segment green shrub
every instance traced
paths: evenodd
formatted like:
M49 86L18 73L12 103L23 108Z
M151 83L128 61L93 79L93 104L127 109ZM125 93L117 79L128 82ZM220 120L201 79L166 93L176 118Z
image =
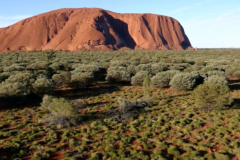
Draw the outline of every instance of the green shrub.
M147 57L141 57L140 60L140 64L146 64L150 63L150 59Z
M30 86L35 80L35 77L37 77L33 74L28 72L18 72L18 73L11 75L6 81L6 82L11 83L19 82L28 85L26 86Z
M34 74L26 72L20 72L15 74L14 74L10 76L10 77L0 84L0 96L8 97L9 96L24 96L30 94L32 91L32 85L34 82L36 78L36 77Z
M52 80L45 78L47 77L42 76L40 77L38 77L36 81L32 84L33 92L36 93L45 93L51 89L53 88L53 84Z
M107 75L105 79L108 81L113 82L111 81L116 82L114 81L130 82L131 78L129 72L128 72L126 67L119 66L117 67L112 67L108 68L107 73Z
M222 85L226 85L227 86L228 85L228 81L227 81L226 77L215 75L211 75L213 76L210 76L206 78L205 77L204 83L209 83Z
M57 125L63 127L63 128L72 126L77 125L77 124L79 120L78 114L76 108L74 108L71 104L71 102L63 98L56 98L46 95L43 97L43 101L41 104L42 109L47 111L48 113L46 117L44 119L44 123L48 125Z
M174 75L178 73L180 71L175 71L171 70L173 71L169 71L161 72L157 73L156 75L152 77L151 82L152 80L152 85L156 87L165 87L169 86L169 84Z
M206 154L205 153L204 158L209 159L214 159L214 158L213 154Z
M75 87L81 87L85 86L89 83L94 79L94 76L92 72L78 72L80 73L75 73L71 74L71 84Z
M218 70L214 70L212 71L208 71L207 74L208 78L210 76L216 75L217 76L223 77L227 77L226 76L225 72Z
M179 149L174 146L170 146L167 150L167 153L171 155L178 156L181 154L179 150Z
M114 60L110 62L110 67L121 67L119 66L125 67L129 65L129 63L127 61L123 60Z
M193 92L193 98L195 99L195 103L198 108L201 108L209 110L207 111L214 109L218 109L231 104L233 100L229 89L227 86L216 84L207 83L205 84L199 85Z
M151 73L155 75L156 74L160 72L167 71L169 67L169 65L162 63L155 63L151 65Z
M150 90L151 80L149 76L146 76L143 81L143 90L145 98L150 98L150 93L151 95Z
M0 97L5 97L20 96L24 96L28 94L29 94L29 90L28 90L26 85L20 82L9 83L7 82L2 82L0 85Z
M174 64L170 65L169 69L172 70L177 70L181 71L191 66L189 63L176 63L178 64Z
M146 72L150 73L152 72L151 64L141 64L135 67L136 72L144 71L148 71Z
M226 70L227 77L230 78L238 78L239 80L240 75L239 77L240 66L238 65L234 65L232 66Z
M231 158L226 154L224 154L216 152L217 153L214 153L215 158L217 159L226 160L230 160Z
M117 101L118 103L118 108L116 112L113 112L116 114L111 115L113 119L115 119L119 121L121 121L125 119L131 118L132 116L131 110L133 109L134 105L135 104L121 97L118 97Z
M26 66L26 69L29 70L46 70L48 67L49 63L44 61L37 61L33 63Z
M10 72L2 72L4 73L0 73L0 83L9 78L10 74L11 76Z
M52 79L55 83L57 88L58 87L64 85L70 84L69 83L71 80L71 74L69 72L63 71L65 72L61 72L60 74L54 74L52 77Z
M130 61L132 63L130 64L136 66L140 64L140 58L138 57L132 57Z
M74 99L73 105L77 110L81 109L86 108L88 104L87 101L80 99L76 99L75 101Z
M48 67L52 70L56 72L58 70L64 70L64 65L63 64L58 62L53 62L55 63L50 64Z
M38 151L34 152L32 159L33 160L40 160L49 159L50 157L51 156L47 153L42 151Z
M190 72L192 73L179 73L175 74L169 84L170 84L171 88L179 90L190 90L194 89L199 82L200 84L201 78L200 74L195 72Z
M48 79L43 75L40 75L36 80L36 76L34 74L26 72L22 73L19 73L11 75L10 77L0 84L0 96L6 96L4 97L11 96L23 96L27 95L31 93L43 93L47 91L53 87L53 85L52 81Z
M100 158L100 157L99 153L91 153L90 156L89 160L99 160Z
M85 86L95 80L96 75L100 70L100 69L97 65L93 65L89 64L90 65L81 64L79 64L72 67L75 68L72 72L71 70L71 83L74 87L78 87L81 86L79 87Z
M191 65L193 66L190 66L185 69L184 68L184 72L188 72L199 71L201 70L201 66Z
M78 65L73 65L72 68L74 68L74 72L98 72L100 68L98 67L100 66L89 64L90 65L82 64L76 64Z
M137 72L136 75L134 75L131 79L131 84L135 86L142 86L143 85L143 81L146 76L149 76L149 72L145 71L139 71L141 72Z
M117 97L119 98L117 99L118 105L117 110L113 110L112 113L110 110L110 118L120 122L121 121L138 116L138 114L135 109L138 108L143 108L148 106L147 102L143 101L141 101L131 102L121 97Z
M3 70L5 72L20 71L26 70L25 69L25 67L18 64L13 64L7 67L4 67Z
M201 60L197 60L195 63L196 66L206 66L207 63L205 61Z
M233 72L232 76L237 79L240 79L240 70Z
M192 159L190 160L199 159L200 160L201 158L201 154L197 151L191 151L190 153L186 154L181 158L186 159Z
M134 65L129 65L127 68L128 73L132 76L132 75L136 74L136 68L135 70L136 66Z

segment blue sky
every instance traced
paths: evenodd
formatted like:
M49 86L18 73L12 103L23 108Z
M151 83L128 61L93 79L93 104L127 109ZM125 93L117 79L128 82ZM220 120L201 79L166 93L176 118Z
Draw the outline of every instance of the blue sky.
M184 28L187 35L191 42L193 47L204 48L230 48L228 47L240 48L240 0L201 0L203 1L195 0L173 0L169 1L163 0L118 0L114 1L108 0L40 0L36 1L30 0L0 0L0 28L13 24L28 17L53 10L63 8L71 8L94 7L101 8L120 13L151 13L170 16L178 20Z

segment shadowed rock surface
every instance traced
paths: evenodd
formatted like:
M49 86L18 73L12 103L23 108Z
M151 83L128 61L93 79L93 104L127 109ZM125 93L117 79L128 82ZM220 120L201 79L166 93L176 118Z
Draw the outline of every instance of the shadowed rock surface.
M121 14L97 8L79 8L77 9L60 9L34 16L23 20L11 26L0 29L0 52L13 51L19 51L46 50L50 49L55 50L68 50L72 51L83 50L113 50L122 48L139 49L148 49L152 50L157 49L185 49L192 46L187 36L185 35L184 30L180 23L176 20L170 17L160 15L148 14Z

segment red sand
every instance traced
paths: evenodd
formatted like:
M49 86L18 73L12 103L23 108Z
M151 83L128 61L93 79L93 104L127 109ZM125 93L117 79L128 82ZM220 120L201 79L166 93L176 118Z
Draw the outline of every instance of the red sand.
M0 52L25 50L26 51L37 50L45 50L49 49L56 50L68 50L72 51L83 50L110 50L123 48L138 49L185 49L192 46L184 32L184 29L178 21L170 17L160 15L148 14L121 14L97 8L80 8L76 9L61 9L52 11L28 18L8 27L2 28L0 30Z

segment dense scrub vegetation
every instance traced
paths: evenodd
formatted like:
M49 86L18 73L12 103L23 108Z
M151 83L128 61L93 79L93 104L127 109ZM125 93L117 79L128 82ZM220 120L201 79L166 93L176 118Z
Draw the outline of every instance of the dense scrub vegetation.
M0 66L0 97L17 96L21 96L31 94L43 94L48 92L53 89L70 87L81 88L93 83L106 80L110 82L117 83L125 82L134 85L142 85L143 79L146 75L150 76L153 82L152 85L158 87L170 87L181 90L192 90L199 84L206 82L227 85L227 78L235 78L239 79L239 57L238 50L199 50L198 52L190 51L146 51L126 51L104 52L83 52L75 53L64 51L55 52L51 51L43 51L12 53L2 53L0 56L1 61Z
M0 54L0 105L5 111L0 112L0 157L4 151L2 159L30 157L34 159L49 159L60 156L61 158L90 159L190 159L196 158L211 159L230 159L236 157L240 158L238 150L240 133L239 126L240 72L240 50L228 49L229 50L167 51L147 51L81 52L76 53L64 51L43 51L7 53ZM36 99L36 103L30 103Z

